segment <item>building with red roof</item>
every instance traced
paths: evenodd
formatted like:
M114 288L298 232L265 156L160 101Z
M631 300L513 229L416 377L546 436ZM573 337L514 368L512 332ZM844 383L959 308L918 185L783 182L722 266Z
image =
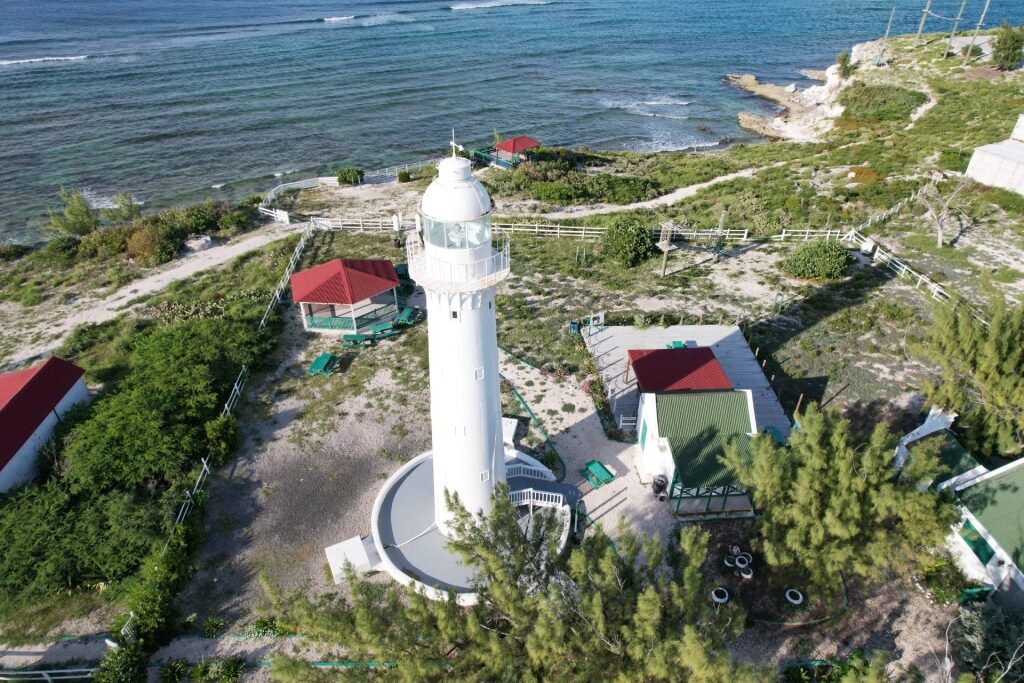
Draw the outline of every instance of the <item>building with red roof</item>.
M398 312L398 289L400 280L392 261L379 259L335 259L291 275L292 301L299 304L305 329L313 331L335 331L353 333L377 323L392 319Z
M519 154L538 148L542 145L534 139L527 136L517 136L501 141L494 146L496 150L510 154Z
M61 418L72 406L89 400L88 392L83 379L84 370L55 356L36 366L0 375L0 492L6 491L32 478L35 474L38 451L50 438Z
M705 347L682 347L684 348L628 350L628 365L635 376L640 393L662 393L682 391L717 391L732 390L733 386L711 348Z
M749 513L751 508L749 499L732 472L721 463L719 459L731 442L742 451L748 450L750 437L757 431L752 392L748 389L736 389L711 347L689 346L681 342L675 342L666 348L627 350L627 372L634 374L639 395L638 420L638 468L644 478L664 477L662 495L673 500L676 514L684 514L684 500L699 499L705 503L696 512L709 513L712 499L719 502L718 512L728 509L730 514Z

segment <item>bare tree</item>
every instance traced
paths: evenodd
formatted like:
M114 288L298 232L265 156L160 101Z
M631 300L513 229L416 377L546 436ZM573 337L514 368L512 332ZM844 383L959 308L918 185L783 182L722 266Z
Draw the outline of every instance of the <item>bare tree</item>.
M957 200L962 191L969 185L968 177L962 177L950 194L944 195L937 185L933 183L922 189L918 194L918 199L924 207L935 228L937 243L937 247L941 248L944 244L945 240L946 227L950 219L957 215L962 219L966 217L966 213L961 205Z

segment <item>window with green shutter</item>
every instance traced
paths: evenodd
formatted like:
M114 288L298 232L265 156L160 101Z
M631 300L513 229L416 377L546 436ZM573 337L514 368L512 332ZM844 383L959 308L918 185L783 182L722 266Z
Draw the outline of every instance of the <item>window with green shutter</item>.
M641 422L640 441L641 449L644 448L647 430L646 422L642 418Z

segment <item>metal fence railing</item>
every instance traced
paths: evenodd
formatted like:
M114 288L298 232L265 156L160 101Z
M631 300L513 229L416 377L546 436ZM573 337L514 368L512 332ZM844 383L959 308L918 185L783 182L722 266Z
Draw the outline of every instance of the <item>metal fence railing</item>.
M0 681L84 681L91 680L96 668L75 668L73 669L47 670L0 670Z

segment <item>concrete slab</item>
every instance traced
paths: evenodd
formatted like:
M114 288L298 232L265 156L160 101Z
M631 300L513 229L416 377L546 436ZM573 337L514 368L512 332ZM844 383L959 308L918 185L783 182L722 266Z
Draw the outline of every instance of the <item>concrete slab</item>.
M380 566L381 560L373 543L372 537L364 537L356 536L340 543L327 547L325 552L332 575L336 584L340 584L344 579L344 567L346 562L350 563L355 571L362 573L374 571Z

